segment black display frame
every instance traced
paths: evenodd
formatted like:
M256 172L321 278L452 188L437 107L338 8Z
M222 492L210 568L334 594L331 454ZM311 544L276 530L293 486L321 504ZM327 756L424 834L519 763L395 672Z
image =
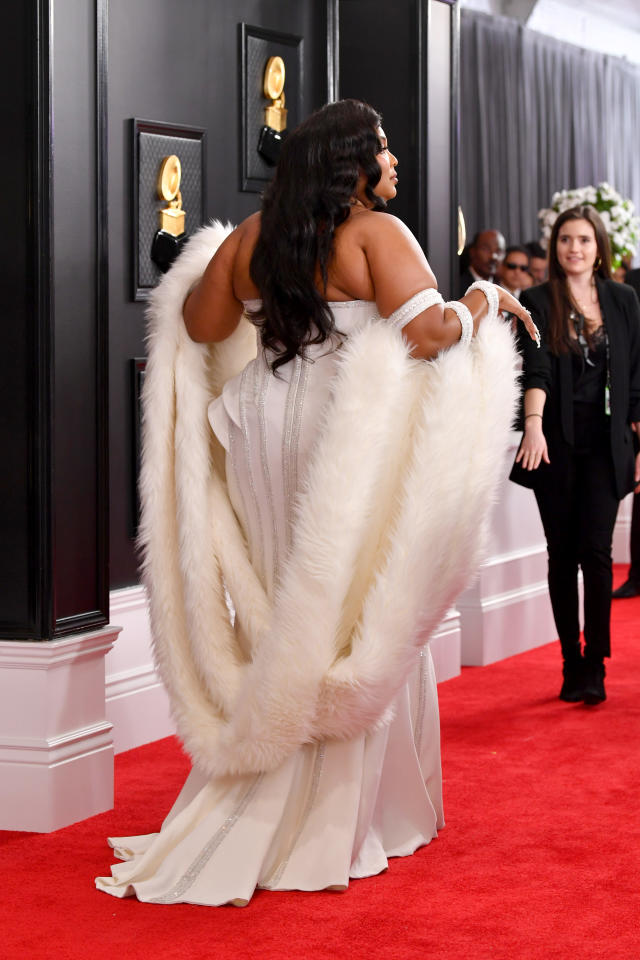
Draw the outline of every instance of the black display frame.
M282 55L282 47L289 47L297 56L296 66L297 78L293 81L297 87L292 93L290 77L285 78L286 105L290 115L287 129L293 129L303 118L304 58L304 38L300 36L271 30L241 22L238 26L239 52L240 128L240 168L239 189L243 192L261 192L272 177L274 169L263 162L256 150L259 129L249 129L249 114L255 112L256 101L260 101L260 107L265 106L267 102L262 95L262 77L253 69L249 47L252 41L260 41L265 68L269 56Z
M139 173L140 156L139 137L141 133L155 134L162 137L200 141L200 170L201 204L198 211L199 221L196 226L201 226L206 220L207 201L206 190L207 179L206 174L206 128L161 121L155 121L138 118L131 118L131 248L130 252L131 266L131 299L135 302L146 301L155 285L142 285L140 275L140 255L150 254L150 244L147 252L141 249ZM188 223L187 235L193 232ZM195 226L191 217L191 227Z

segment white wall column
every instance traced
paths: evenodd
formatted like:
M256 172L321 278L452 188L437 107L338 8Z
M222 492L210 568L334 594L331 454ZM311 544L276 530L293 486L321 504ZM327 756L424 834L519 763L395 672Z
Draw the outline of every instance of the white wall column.
M430 640L430 646L437 682L440 683L459 675L461 671L461 620L459 611L452 607L447 613L442 622L434 632Z
M631 524L633 504L633 494L629 494L626 498L621 501L614 530L612 554L614 563L630 563L630 542Z
M0 641L0 829L49 832L110 809L113 805L113 749L112 726L105 716L105 656L112 646L121 628L109 627L52 641Z
M508 481L508 474L522 435L514 432L503 479L492 515L487 557L471 587L461 595L457 603L461 618L462 665L485 665L550 642L557 637L548 594L546 541L533 492Z
M171 715L168 695L156 671L153 659L152 641L146 592L140 584L110 592L110 616L121 625L122 632L118 643L108 655L106 662L106 716L113 726L114 747L116 754L171 735L176 731Z

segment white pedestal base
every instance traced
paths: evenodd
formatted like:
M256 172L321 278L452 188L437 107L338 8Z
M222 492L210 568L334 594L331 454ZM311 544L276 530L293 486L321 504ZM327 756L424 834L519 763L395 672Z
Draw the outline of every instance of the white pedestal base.
M458 601L462 625L462 663L471 666L483 666L551 642L557 636L549 598L546 575L547 565L546 552L536 550L529 553L507 557L495 557L482 567L477 581ZM496 576L502 578L514 566L513 579L516 583L511 589L496 590ZM522 572L523 566L526 570L526 577Z
M633 504L633 494L630 494L621 501L614 530L612 550L612 554L614 563L630 563L630 543L631 523Z
M168 695L158 676L153 662L152 643L146 594L142 586L138 585L111 592L110 607L112 618L122 625L120 641L106 657L106 717L113 725L114 750L116 754L171 735L175 733L175 725L171 717Z
M455 609L450 609L447 614L431 638L430 646L437 682L440 683L459 675L461 671L461 632L460 613Z
M110 626L97 631L74 635L61 640L42 642L0 641L0 829L49 832L113 808L113 740L105 712L105 656L112 646L121 628Z
M557 636L548 595L546 541L533 492L518 486L506 478L520 441L520 435L514 433L497 502L493 510L486 561L482 564L475 583L461 595L456 605L461 615L462 641L462 664L476 666L485 665L553 641Z

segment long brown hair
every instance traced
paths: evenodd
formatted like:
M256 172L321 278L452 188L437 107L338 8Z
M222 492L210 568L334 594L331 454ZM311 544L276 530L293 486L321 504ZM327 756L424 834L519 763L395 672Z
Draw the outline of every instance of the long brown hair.
M587 204L574 207L561 213L554 223L549 244L549 263L548 272L551 297L551 309L548 333L548 343L550 351L556 355L567 353L572 347L567 325L567 320L571 312L579 310L571 297L565 273L558 260L557 251L558 235L563 225L570 220L585 220L591 224L594 230L597 247L597 256L600 262L594 274L604 280L611 278L611 256L609 238L602 220L593 206Z
M260 234L250 261L250 275L260 292L262 305L250 315L260 331L262 343L276 355L270 362L274 371L297 355L304 356L306 345L324 343L336 328L325 297L316 287L316 273L320 274L326 291L335 231L348 218L360 174L365 176L364 192L372 210L384 209L386 202L373 192L382 174L377 158L383 148L377 132L381 119L379 113L363 102L349 99L330 103L311 115L292 132L284 142L275 175L263 198Z

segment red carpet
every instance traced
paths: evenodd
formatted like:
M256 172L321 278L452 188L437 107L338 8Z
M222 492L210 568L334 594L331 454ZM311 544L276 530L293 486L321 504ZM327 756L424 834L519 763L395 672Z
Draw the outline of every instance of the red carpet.
M489 667L464 669L462 676L440 686L447 826L433 843L410 858L392 861L388 872L376 878L354 881L346 893L258 893L247 909L145 905L133 900L120 901L93 890L93 876L107 873L112 858L104 839L109 834L138 834L156 830L186 775L188 764L171 738L119 756L116 760L116 810L50 835L0 832L0 956L5 960L183 960L240 960L310 960L347 957L353 960L570 960L638 960L640 956L640 762L640 673L637 636L640 599L614 602L614 648L607 679L608 702L596 708L564 704L556 699L560 683L559 656L555 643Z

